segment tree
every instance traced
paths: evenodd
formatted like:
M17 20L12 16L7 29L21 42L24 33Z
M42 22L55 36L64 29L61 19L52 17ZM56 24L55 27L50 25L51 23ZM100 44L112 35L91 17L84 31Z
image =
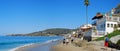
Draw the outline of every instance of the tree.
M120 8L120 4L117 4L119 5L115 8L118 9Z
M86 11L86 22L88 25L88 12L89 0L85 0L84 3L85 1Z

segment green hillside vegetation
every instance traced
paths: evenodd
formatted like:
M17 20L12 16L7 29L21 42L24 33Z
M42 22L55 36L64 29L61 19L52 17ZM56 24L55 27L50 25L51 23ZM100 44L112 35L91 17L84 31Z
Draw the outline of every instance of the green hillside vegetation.
M12 34L7 36L57 36L55 35L59 36L62 36L71 32L75 30L78 30L76 29L72 29L60 28L51 28L53 29L48 29L41 31L31 33L27 34Z
M117 30L113 32L109 34L108 33L108 38L114 37L115 36L120 35L120 30ZM96 39L94 40L96 41L104 40L104 38L106 37L100 37Z

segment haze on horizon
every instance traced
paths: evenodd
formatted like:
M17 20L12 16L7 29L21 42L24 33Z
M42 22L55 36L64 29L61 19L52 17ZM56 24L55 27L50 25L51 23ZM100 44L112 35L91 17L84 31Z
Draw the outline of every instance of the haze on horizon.
M86 8L84 4L84 0L0 0L0 35L13 34L29 33L33 32L47 29L52 28L68 28L73 29L79 27L81 25L87 23L85 22L86 20L86 16L85 16L86 11L85 7ZM90 24L92 22L91 18L96 15L97 12L105 13L111 10L111 9L116 7L120 2L120 0L89 0L90 2L90 4L88 8L88 14L89 20L88 20Z

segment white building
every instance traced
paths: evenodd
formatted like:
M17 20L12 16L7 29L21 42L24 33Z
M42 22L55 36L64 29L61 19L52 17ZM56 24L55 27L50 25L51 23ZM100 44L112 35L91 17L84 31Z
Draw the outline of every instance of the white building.
M84 33L86 34L83 36L91 38L101 37L109 33L112 33L115 29L115 27L119 27L116 29L120 29L120 7L119 9L117 8L118 9L113 9L108 13L107 13L101 18L94 20L95 21L91 24L93 24L92 29Z
M103 18L97 20L96 23L96 29L99 33L99 31L104 31L105 33L104 34L110 33L114 31L115 27L120 25L120 17L112 16L113 17L109 16L103 16Z

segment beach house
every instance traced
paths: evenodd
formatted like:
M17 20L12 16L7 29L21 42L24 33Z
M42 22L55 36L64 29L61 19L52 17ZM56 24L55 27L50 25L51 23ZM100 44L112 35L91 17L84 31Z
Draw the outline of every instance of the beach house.
M101 37L109 33L113 32L113 31L118 29L119 31L120 29L120 4L118 7L111 9L112 10L108 12L103 15L104 14L98 13L97 13L95 17L92 18L93 22L92 23L92 28L88 31L84 32L84 36L88 39L91 40L97 37Z

